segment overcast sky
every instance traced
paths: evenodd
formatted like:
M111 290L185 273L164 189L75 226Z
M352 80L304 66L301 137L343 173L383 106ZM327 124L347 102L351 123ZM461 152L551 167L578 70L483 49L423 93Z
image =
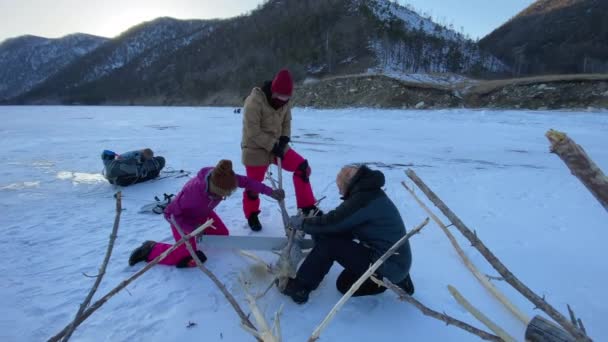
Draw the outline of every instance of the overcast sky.
M185 19L225 18L235 16L252 10L263 1L257 0L97 0L0 0L0 41L12 37L29 34L52 38L58 37L77 32L87 33L107 37L113 37L133 26L142 22L163 16ZM472 38L482 37L533 2L532 0L398 0L402 4L409 3L421 12L430 13L437 22L447 24L453 23L456 30L463 28L465 34L469 34Z

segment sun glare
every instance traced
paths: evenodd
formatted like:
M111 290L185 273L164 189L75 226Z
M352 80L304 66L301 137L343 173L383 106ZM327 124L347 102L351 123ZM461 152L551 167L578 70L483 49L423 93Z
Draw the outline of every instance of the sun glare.
M113 16L101 24L99 32L100 35L111 38L119 35L130 28L143 22L152 20L159 17L167 16L171 16L170 13L152 8L143 9L140 8L136 9L131 9L117 13Z

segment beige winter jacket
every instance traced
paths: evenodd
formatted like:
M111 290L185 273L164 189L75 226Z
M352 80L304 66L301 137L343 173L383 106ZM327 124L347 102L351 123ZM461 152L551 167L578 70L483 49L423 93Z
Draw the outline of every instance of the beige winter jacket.
M245 101L244 107L242 137L241 145L242 151L242 161L245 166L262 166L269 165L272 161L274 156L271 152L274 145L278 140L280 136L291 136L291 111L289 103L277 110L271 107L262 89L255 87Z

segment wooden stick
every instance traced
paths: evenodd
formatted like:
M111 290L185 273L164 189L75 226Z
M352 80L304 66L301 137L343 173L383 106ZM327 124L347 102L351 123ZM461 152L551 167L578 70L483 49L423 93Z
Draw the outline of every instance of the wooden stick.
M280 324L280 316L282 313L284 306L284 304L281 304L278 311L275 314L273 326L272 332L273 330L275 337L276 335L279 339L283 338L280 336L282 336Z
M175 243L172 247L167 250L150 262L140 270L127 279L123 281L100 299L94 303L86 310L82 314L80 318L76 321L75 325L78 326L112 297L146 272L159 262L189 239L201 233L213 223L213 219L210 219L194 231ZM48 342L55 342L60 340L68 330L69 324L57 334L49 339Z
M571 321L574 325L579 327L582 331L586 333L586 330L581 319L580 318L576 318L576 315L568 303L567 305L567 309L568 309Z
M275 277L269 284L264 291L255 296L256 299L259 299L265 296L269 291L275 284L278 279L278 277Z
M106 271L107 265L111 256L117 235L117 231L119 226L122 209L121 200L121 193L120 191L115 194L116 202L116 213L113 228L110 237L105 256L93 286L79 308L72 323L69 326L67 331L64 336L63 340L64 342L68 341L77 327L76 323L90 303L99 286Z
M426 218L422 223L399 240L390 248L374 263L370 267L351 287L334 306L332 309L321 323L314 331L308 341L310 342L318 340L322 331L331 321L336 314L345 303L376 270L390 257L412 236L420 232L420 230L428 224L430 218Z
M409 177L441 211L484 257L506 281L535 305L546 313L578 340L590 341L591 339L577 327L572 324L569 320L541 297L535 293L523 283L510 271L506 267L483 243L474 232L469 229L421 179L416 174L413 170L409 169L405 172Z
M232 295L213 273L208 269L203 264L199 259L197 255L189 241L190 240L186 240L185 244L192 258L200 270L211 279L214 283L220 290L236 312L241 319L241 323L245 325L254 330L256 330L254 326L243 311L240 306ZM180 226L172 215L170 220L172 224L176 229L182 238L183 240L185 236L184 232Z
M503 329L491 320L468 301L463 297L457 289L450 285L448 285L448 289L457 302L473 315L473 316L506 342L515 342L516 340L512 337Z
M276 190L277 189L282 189L282 163L281 158L277 158L278 173L279 181L278 183L270 176L267 177L271 183L272 188ZM289 216L288 212L286 208L284 199L279 201L278 201L281 212L285 230L286 235L288 235L289 220Z
M396 293L399 297L399 299L407 302L413 305L425 315L442 321L448 325L452 325L478 336L482 339L492 341L503 341L497 336L493 335L452 317L444 313L440 313L429 308L408 294L402 289L386 278L382 281L373 276L370 279L379 285L384 286Z
M537 314L530 322L526 328L525 333L525 341L534 342L575 342L575 339L566 331L563 328L549 320Z
M283 220L285 232L288 238L287 246L282 250L276 267L278 276L277 274L278 281L277 286L281 291L285 288L289 278L295 273L298 263L302 257L302 253L298 246L298 248L296 252L297 260L293 259L292 250L297 234L296 230L291 227L290 228L288 211L287 211L284 200L278 201ZM274 189L282 189L282 159L277 157L278 174L279 180L278 185L272 177L268 177Z
M259 328L258 334L253 336L259 336L263 342L279 342L281 337L275 336L263 313L258 306L256 301L254 297L248 292L247 287L243 279L240 279L240 282L246 297L249 307L254 318Z
M578 325L578 323L576 319L575 315L569 304L567 304L567 308L570 316L570 319L573 325Z
M550 148L551 152L557 154L564 162L571 171L573 175L577 177L608 212L608 178L596 164L592 160L581 146L577 144L563 132L553 130L549 130L546 135L551 144Z
M479 282L496 298L526 326L531 319L521 311L510 301L506 297L506 296L489 281L488 277L484 276L466 255L458 243L454 236L449 230L447 226L434 214L405 182L401 182L404 187L421 207L442 230L448 238L456 251L465 265Z

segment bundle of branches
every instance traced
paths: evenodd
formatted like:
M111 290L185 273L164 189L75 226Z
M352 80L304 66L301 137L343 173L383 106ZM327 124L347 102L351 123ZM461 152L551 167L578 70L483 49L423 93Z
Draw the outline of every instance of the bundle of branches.
M543 311L562 327L565 331L543 318L538 316L531 320L511 303L493 286L489 282L492 277L483 277L466 256L444 224L416 197L417 201L444 231L467 266L479 281L493 294L518 318L528 326L526 333L526 339L532 341L591 341L586 332L581 320L576 318L572 310L570 319L568 319L543 298L535 293L510 271L478 237L477 233L464 224L456 214L450 210L446 204L423 182L413 170L409 169L405 173L427 197L462 234L484 257L501 276L501 280L505 281L535 305L535 307ZM504 340L509 341L514 339L509 336L499 327L483 315L476 314L474 308L450 285L450 291L457 300ZM414 196L413 191L404 184L407 190Z

